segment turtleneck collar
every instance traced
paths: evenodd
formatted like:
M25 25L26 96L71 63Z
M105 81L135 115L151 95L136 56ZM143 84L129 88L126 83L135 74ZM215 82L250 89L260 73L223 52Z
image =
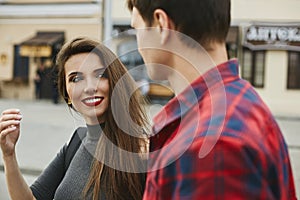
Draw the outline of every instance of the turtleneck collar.
M90 140L97 140L97 142L105 126L105 123L100 123L102 124L92 125L88 125L87 123L87 128L88 130L87 135L87 139Z

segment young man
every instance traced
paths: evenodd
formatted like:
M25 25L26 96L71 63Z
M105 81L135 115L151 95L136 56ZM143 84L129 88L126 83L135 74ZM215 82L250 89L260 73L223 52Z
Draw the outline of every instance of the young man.
M285 200L296 199L293 179L287 147L277 123L267 107L250 84L239 77L238 69L239 65L237 60L228 60L225 44L225 40L230 24L230 0L127 0L128 6L132 13L132 25L137 31L137 40L140 52L146 64L149 76L153 79L168 79L176 95L154 119L153 134L150 140L149 168L144 196L144 200L165 199L278 199Z

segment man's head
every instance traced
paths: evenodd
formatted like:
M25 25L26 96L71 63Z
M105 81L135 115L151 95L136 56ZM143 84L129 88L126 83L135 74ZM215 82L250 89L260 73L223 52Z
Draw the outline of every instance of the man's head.
M147 26L150 27L152 26L155 19L155 11L159 9L163 10L172 22L174 26L174 30L180 32L196 41L205 48L209 48L211 42L216 42L221 43L225 42L226 37L230 24L230 10L231 5L230 0L127 0L128 9L132 10L136 8L142 17Z

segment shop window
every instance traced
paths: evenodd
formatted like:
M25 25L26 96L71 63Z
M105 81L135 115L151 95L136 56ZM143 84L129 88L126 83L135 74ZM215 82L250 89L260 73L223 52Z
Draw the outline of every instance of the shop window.
M121 57L119 57L123 64L130 68L134 67L135 66L141 65L143 64L143 60L141 56L138 51L137 43L135 39L130 39L126 41L121 43L117 48L117 54Z
M237 44L235 43L226 43L226 47L228 56L228 59L237 58Z
M288 55L288 83L287 85L288 89L300 89L300 52L289 52Z
M117 55L119 55L119 58L129 71L129 72L133 77L136 81L138 81L142 79L148 79L147 74L145 67L140 66L144 64L143 60L139 52L138 51L137 43L135 39L131 38L119 44L117 48Z
M237 58L238 56L238 50L239 32L239 27L235 26L231 26L229 29L226 39L226 46L228 57L229 59L233 58Z
M13 77L14 81L16 81L28 83L29 77L29 58L27 57L20 56L20 47L19 45L15 45L14 48L14 62L13 73Z
M255 87L259 88L263 88L264 86L265 63L265 51L253 51L247 48L243 48L243 57L242 74L242 78L243 78L248 81Z

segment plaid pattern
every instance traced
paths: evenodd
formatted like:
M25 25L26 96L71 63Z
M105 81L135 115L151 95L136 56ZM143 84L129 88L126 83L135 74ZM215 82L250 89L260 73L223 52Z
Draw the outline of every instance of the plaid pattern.
M231 60L214 68L198 79L179 95L170 101L154 119L153 135L150 139L150 151L148 171L144 200L190 199L214 199L285 200L296 199L294 184L287 147L281 132L277 124L269 110L250 84L239 77L237 60Z

